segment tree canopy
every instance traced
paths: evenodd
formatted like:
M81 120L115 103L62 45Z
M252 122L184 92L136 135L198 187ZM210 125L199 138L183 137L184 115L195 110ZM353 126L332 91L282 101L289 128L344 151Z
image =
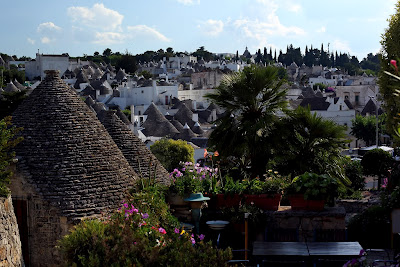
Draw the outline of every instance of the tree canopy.
M266 165L271 156L267 140L273 128L273 123L276 119L276 112L278 112L286 107L285 95L286 91L280 88L284 84L284 80L278 78L278 69L272 66L264 67L253 65L239 72L226 76L214 93L205 96L226 111L224 116L217 121L217 127L211 134L209 141L210 146L219 151L220 155L224 156L233 156L250 168L251 176L262 175L265 171Z

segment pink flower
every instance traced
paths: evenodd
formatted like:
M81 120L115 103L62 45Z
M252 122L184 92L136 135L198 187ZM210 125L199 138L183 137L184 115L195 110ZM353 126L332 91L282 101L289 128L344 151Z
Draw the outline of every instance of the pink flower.
M145 219L147 219L149 217L148 213L144 213L143 215L142 213L142 218Z
M166 234L166 230L163 228L161 227L157 230L162 234Z
M179 234L179 232L180 232L178 228L175 228L174 231L174 233Z
M388 178L384 178L383 180L383 184L381 186L382 188L386 188L388 184Z
M394 66L396 70L397 73L398 70L397 64L396 60L390 60L390 64Z
M192 236L191 240L192 244L195 244L196 242L194 238Z
M200 241L204 240L204 237L206 237L202 234L199 235L199 240L202 240Z

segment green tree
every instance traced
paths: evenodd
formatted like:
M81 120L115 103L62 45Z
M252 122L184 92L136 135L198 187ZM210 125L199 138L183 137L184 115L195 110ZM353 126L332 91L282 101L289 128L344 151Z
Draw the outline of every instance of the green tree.
M15 155L12 150L22 139L22 137L15 138L15 135L21 130L11 126L11 117L6 117L0 121L0 197L6 197L9 193L8 184L9 186L11 176L13 175L11 171L8 168L11 162Z
M149 71L145 70L144 70L138 74L141 75L146 79L149 79L153 77L153 76Z
M152 145L150 147L151 152L152 152L166 169L171 172L178 167L180 162L194 162L194 148L185 141L181 140L175 140L163 138L157 141Z
M352 120L351 132L350 133L358 139L362 140L367 144L365 145L369 146L375 142L376 138L376 117L374 116L364 116L357 114L355 118L355 119Z
M120 68L124 69L126 73L133 73L137 70L137 66L135 56L131 55L130 53L126 52L125 54L121 55L116 64L117 69L121 69Z
M387 128L391 133L395 133L394 129L397 128L398 118L400 111L400 103L397 98L393 97L395 90L399 88L399 82L383 72L386 71L399 75L397 69L390 65L390 61L400 59L400 41L399 43L400 35L400 0L396 4L396 12L388 18L389 25L382 36L381 43L382 47L381 62L381 70L379 74L379 79L378 81L380 89L379 90L384 100L384 108L388 115L387 122L388 127Z
M353 161L349 158L347 162L345 163L344 168L346 177L351 181L351 188L354 190L364 190L365 186L365 180L363 174L363 169L360 161Z
M208 94L206 97L226 111L225 116L216 121L217 127L211 134L209 141L209 145L219 152L224 157L232 156L239 162L241 162L250 167L251 176L261 175L265 172L267 164L271 156L267 140L271 132L274 122L277 118L275 113L283 109L286 105L285 97L286 91L280 88L285 81L278 78L278 69L272 66L264 67L252 65L239 72L226 76L214 93Z
M388 171L391 166L393 162L391 155L387 152L381 149L376 148L367 152L363 157L361 163L362 166L364 171L364 174L369 175L377 175L378 177L378 188L380 188L381 182L381 177L384 176L388 175Z
M107 57L111 56L112 52L110 48L106 48L103 52L103 56Z
M15 92L16 93L4 92L2 94L2 98L0 98L0 119L2 119L7 116L10 116L19 105L26 97L27 90L23 90L25 91Z
M287 112L287 116L281 119L276 126L274 142L276 146L274 150L274 158L273 167L283 174L291 174L293 177L307 172L311 172L319 174L329 174L330 176L346 180L343 173L342 162L343 159L340 153L347 142L345 138L345 128L330 120L326 120L316 114L311 112L309 108L304 108L300 106L296 110Z

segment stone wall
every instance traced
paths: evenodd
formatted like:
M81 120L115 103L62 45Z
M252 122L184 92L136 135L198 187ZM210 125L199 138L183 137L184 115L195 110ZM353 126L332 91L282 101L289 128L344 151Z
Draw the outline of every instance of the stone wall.
M19 232L17 222L12 203L10 195L8 198L0 198L0 266L23 266L22 252Z
M69 230L73 227L73 223L68 221L66 217L61 216L59 209L43 199L39 194L35 193L32 187L23 179L23 175L14 169L14 178L12 179L11 188L13 200L26 202L26 211L21 215L27 218L23 220L23 225L19 225L21 231L24 231L29 238L22 241L24 256L27 265L32 266L61 266L62 264L60 252L56 247L59 239L66 234L68 234ZM22 213L17 211L18 214Z
M268 236L268 232L283 234L293 232L293 235L297 235L297 240L281 240L284 241L306 241L310 242L315 240L315 236L318 231L322 232L331 231L339 235L345 235L346 226L345 219L346 213L343 207L332 207L326 208L322 211L310 211L292 210L290 206L281 206L278 211L267 211L267 217L266 230ZM340 239L345 239L345 236L344 236Z

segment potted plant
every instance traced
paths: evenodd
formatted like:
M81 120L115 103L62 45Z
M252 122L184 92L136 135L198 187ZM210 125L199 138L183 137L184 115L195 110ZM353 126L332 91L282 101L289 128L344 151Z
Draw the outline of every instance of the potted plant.
M286 177L282 177L275 171L269 170L264 179L260 179L256 178L250 181L246 181L245 194L245 200L247 205L253 204L258 207L264 210L278 210L282 196L283 191L288 183Z
M288 187L286 191L293 210L317 210L319 211L324 209L325 201L331 200L335 198L338 194L338 180L326 174L322 174L310 173L307 172L303 174L294 178L292 182Z
M225 207L229 208L232 207L239 207L240 203L242 199L243 187L244 185L238 180L234 181L232 177L228 176L225 176L223 186L221 186L221 193L217 194L217 199L216 208L220 208Z

